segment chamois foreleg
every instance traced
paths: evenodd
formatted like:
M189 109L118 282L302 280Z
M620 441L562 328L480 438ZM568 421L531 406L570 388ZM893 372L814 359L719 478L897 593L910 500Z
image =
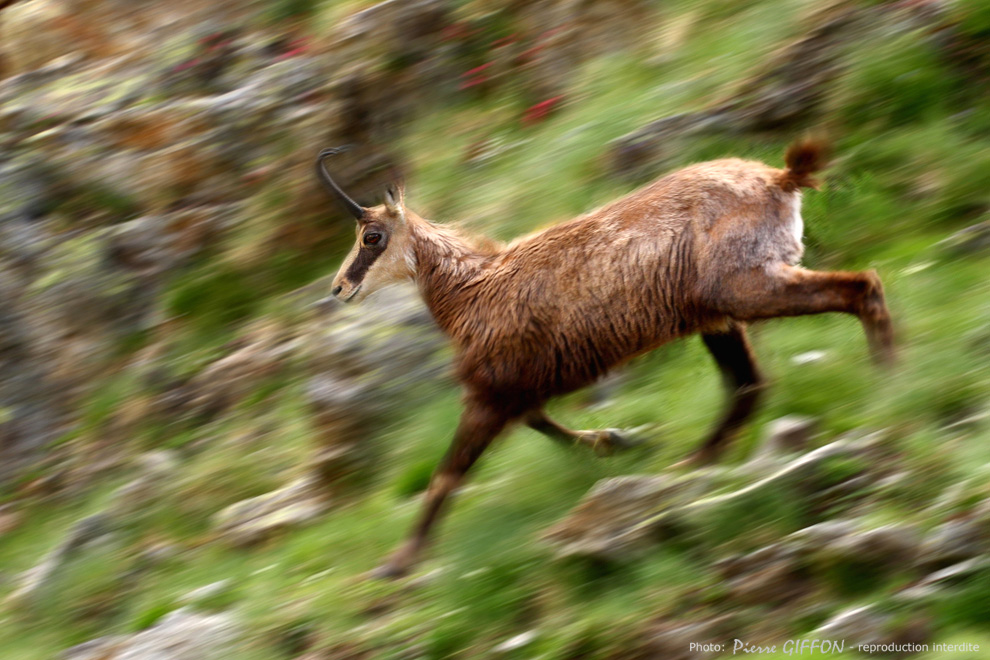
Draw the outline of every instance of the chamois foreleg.
M531 428L562 444L571 445L579 444L589 447L600 456L607 456L624 449L628 449L636 446L640 443L630 438L623 432L617 429L589 430L572 430L559 424L547 416L541 408L530 412L524 418L525 423Z
M407 541L392 555L388 562L375 570L374 577L399 577L407 573L417 560L421 552L427 544L430 532L442 512L443 506L449 495L461 485L467 472L504 427L511 416L493 406L468 398L450 449L431 478L420 517Z
M724 310L732 317L743 321L834 312L844 312L858 317L865 331L874 361L887 364L894 361L893 334L889 312L885 303L882 284L875 271L849 272L820 272L782 264L770 269L754 271L730 280L724 288Z
M705 464L715 461L755 410L765 385L757 365L743 325L733 323L727 332L714 334L703 334L702 339L720 369L730 400L723 417L718 425L689 461L696 464Z

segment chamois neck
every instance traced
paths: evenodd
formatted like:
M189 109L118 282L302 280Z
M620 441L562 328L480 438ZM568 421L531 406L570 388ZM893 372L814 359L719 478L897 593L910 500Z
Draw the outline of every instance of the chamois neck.
M470 290L470 284L483 276L484 266L499 249L498 245L486 239L477 239L465 237L450 227L442 226L417 218L411 225L416 263L416 281L427 305L439 325L449 333L454 327L455 318L463 308Z

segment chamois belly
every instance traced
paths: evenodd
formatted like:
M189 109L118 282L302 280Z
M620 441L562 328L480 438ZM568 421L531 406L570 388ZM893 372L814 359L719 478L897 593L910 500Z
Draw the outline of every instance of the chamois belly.
M688 320L671 302L649 292L649 287L637 286L632 292L604 299L589 298L583 305L560 307L553 305L506 312L505 318L514 319L511 324L493 323L488 327L497 331L477 335L461 349L459 362L459 373L463 381L482 390L496 392L502 396L541 401L589 385L613 368L636 356L696 330L694 321Z

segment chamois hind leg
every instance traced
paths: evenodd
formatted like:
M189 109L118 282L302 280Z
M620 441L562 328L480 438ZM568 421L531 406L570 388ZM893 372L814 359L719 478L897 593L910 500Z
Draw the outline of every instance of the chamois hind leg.
M524 418L525 423L531 428L558 442L569 445L579 444L587 446L594 450L599 456L608 456L618 451L634 447L641 444L617 429L589 430L571 430L559 424L547 416L541 408L530 412Z
M425 497L422 513L409 538L390 558L388 562L374 571L373 577L392 578L404 576L415 564L420 554L427 544L430 532L440 515L447 497L460 486L471 467L504 427L511 415L493 406L468 398L453 441L446 455L433 475Z
M726 333L702 334L703 342L714 358L721 372L730 400L722 419L707 439L692 455L680 464L707 464L715 461L755 410L765 385L746 335L743 324L733 323Z
M722 304L725 312L734 318L744 321L835 312L844 312L858 317L866 334L874 361L887 365L894 361L893 335L890 316L885 303L882 284L875 271L849 272L820 272L782 264L771 269L757 270L734 278L725 284Z

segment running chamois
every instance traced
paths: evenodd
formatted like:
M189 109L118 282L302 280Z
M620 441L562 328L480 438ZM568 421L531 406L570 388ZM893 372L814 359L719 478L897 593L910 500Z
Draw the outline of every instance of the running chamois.
M797 266L802 254L801 188L817 186L812 175L825 165L825 146L811 139L794 143L785 154L785 170L742 159L715 160L683 168L597 210L504 245L466 237L451 228L428 221L406 207L402 188L387 185L383 204L366 209L351 199L330 176L324 162L341 149L325 149L315 164L319 179L356 219L356 242L333 281L332 296L344 302L357 302L381 287L404 280L414 280L434 319L456 345L455 371L464 391L464 408L452 444L429 484L422 514L409 539L375 574L385 577L403 576L415 564L448 495L461 484L468 470L507 424L518 420L553 439L584 444L604 454L630 444L616 429L573 431L550 419L542 409L549 398L587 386L615 366L677 338L699 333L721 371L730 392L727 410L712 432L686 463L713 462L752 413L765 386L746 336L746 323L765 319L843 311L859 318L876 361L893 360L892 329L880 279L875 272L819 272Z

